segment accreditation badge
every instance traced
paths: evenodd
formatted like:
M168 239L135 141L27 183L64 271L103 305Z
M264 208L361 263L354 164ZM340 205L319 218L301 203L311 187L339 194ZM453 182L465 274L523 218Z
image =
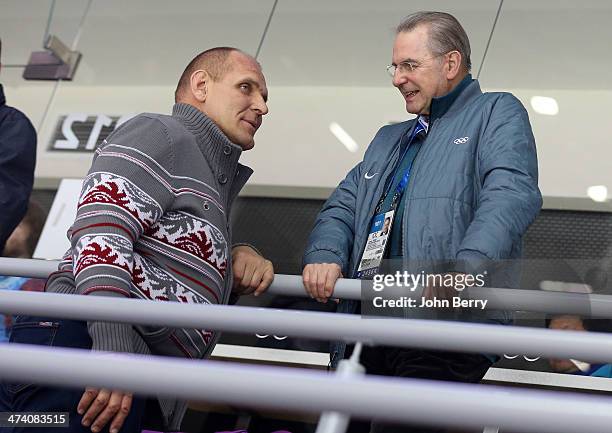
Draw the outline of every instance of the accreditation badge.
M367 279L377 274L385 252L391 233L391 229L395 211L391 210L384 213L380 213L374 216L369 232L366 244L357 272L357 278L363 279Z

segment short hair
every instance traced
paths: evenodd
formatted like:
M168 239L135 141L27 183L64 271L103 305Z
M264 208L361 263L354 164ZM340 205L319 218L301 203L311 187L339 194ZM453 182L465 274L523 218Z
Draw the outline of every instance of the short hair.
M471 51L469 39L464 29L456 18L448 13L428 11L420 11L412 14L403 19L396 29L396 34L411 31L420 25L428 25L429 48L435 55L441 55L456 50L461 54L462 60L462 64L468 73L471 69Z
M175 93L175 103L181 97L182 93L190 84L190 77L196 70L201 69L206 70L214 81L218 81L223 77L230 67L227 60L232 52L242 52L241 50L231 47L217 47L202 52L193 58L183 72L179 80Z

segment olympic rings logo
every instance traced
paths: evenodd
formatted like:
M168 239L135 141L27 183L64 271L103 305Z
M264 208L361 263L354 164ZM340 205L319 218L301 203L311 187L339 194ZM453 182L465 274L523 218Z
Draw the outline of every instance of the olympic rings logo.
M463 138L458 138L453 141L454 144L464 144L468 142L469 138L470 137L461 137Z

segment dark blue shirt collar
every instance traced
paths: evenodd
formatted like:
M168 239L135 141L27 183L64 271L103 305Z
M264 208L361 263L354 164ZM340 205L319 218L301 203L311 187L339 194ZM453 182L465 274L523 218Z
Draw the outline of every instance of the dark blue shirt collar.
M5 105L6 103L6 101L4 93L2 84L0 84L0 106Z
M442 117L449 109L458 97L471 83L475 81L472 77L471 74L467 74L459 84L447 94L443 96L432 99L431 107L430 112L430 121L436 118Z

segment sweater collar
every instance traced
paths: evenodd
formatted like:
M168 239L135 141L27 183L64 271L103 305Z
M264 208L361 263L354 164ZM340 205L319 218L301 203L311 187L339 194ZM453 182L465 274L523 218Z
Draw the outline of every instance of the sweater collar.
M468 100L482 93L478 81L472 78L471 74L467 74L459 84L446 95L432 99L430 120L442 117L448 112L452 112L457 107L463 107Z
M0 84L0 106L5 105L6 103L6 101L2 84Z
M244 185L252 173L252 169L237 163L242 153L242 148L231 141L212 120L196 107L186 103L178 103L174 105L172 115L180 120L187 130L193 134L201 151L211 168L219 185L221 195L226 199L232 201L235 196Z

